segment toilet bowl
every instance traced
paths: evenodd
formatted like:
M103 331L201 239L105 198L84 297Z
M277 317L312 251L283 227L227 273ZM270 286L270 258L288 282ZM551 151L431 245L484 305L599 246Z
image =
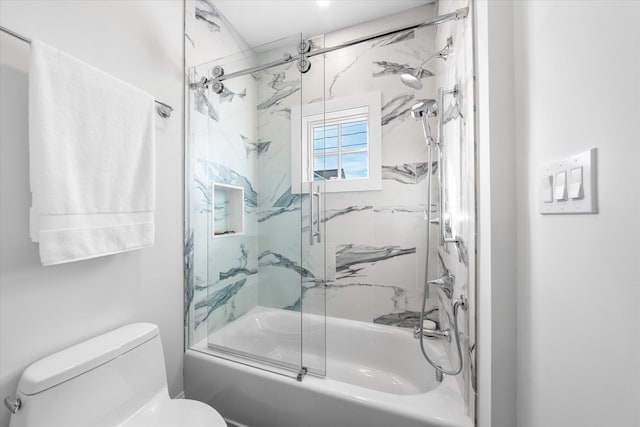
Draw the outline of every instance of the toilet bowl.
M171 399L168 393L163 351L157 326L149 323L135 323L109 332L61 351L36 362L25 370L19 382L16 399L16 412L11 415L10 427L169 427L227 427L226 423L219 413L205 403L184 399Z

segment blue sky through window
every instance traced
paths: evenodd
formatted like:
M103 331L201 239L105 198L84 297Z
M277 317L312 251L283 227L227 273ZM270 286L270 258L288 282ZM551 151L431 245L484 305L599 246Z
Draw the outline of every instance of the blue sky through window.
M367 120L357 120L322 126L313 127L313 162L314 180L329 179L345 179L368 178L368 125Z

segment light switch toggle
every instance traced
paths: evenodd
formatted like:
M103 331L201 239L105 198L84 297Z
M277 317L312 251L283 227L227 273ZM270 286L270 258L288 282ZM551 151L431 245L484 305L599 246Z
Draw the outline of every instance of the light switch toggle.
M566 174L566 170L556 174L555 177L555 184L554 197L556 201L563 201L567 200L567 195Z
M547 175L543 177L542 184L542 201L545 203L553 203L553 175Z
M573 200L582 199L583 197L583 173L582 166L580 166L570 170L569 183L569 198Z

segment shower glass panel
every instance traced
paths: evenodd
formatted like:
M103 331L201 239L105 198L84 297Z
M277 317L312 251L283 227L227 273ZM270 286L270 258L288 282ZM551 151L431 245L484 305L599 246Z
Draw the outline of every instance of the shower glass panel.
M192 290L189 326L190 345L193 349L294 377L305 371L317 375L325 374L325 285L324 186L322 180L303 185L302 170L307 168L308 159L302 157L296 146L302 143L302 123L291 119L291 111L305 103L324 104L323 89L306 88L309 78L298 70L297 56L301 37L297 35L190 68L188 77L192 83L221 76L223 87L191 87L189 94L189 153L188 157L189 203L189 229L193 231L187 242L188 288ZM323 81L324 65L322 56L311 59L313 73ZM309 233L316 233L312 242Z
M324 132L318 136L313 126L305 121L303 112L311 107L318 115L317 127L325 128L325 99L324 95L325 55L319 55L306 58L310 65L309 70L301 75L302 89L299 124L296 115L292 114L292 120L296 121L292 127L301 131L293 140L307 145L308 150L299 150L293 145L294 158L299 158L301 181L301 192L307 191L311 198L310 203L303 203L302 265L303 269L302 280L302 292L300 302L300 310L302 314L302 365L312 374L324 376L326 372L326 287L328 270L327 243L325 207L326 203L326 177L315 172L313 150L314 144L329 137ZM324 47L324 36L319 36L307 41L311 51Z

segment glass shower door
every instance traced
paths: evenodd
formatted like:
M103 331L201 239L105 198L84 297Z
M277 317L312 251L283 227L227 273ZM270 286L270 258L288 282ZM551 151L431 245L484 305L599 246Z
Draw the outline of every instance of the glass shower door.
M299 45L308 53L302 58L306 71L301 75L302 83L301 105L292 110L292 120L299 132L295 139L301 142L293 148L294 158L299 158L301 190L308 193L308 202L303 207L302 265L306 274L302 274L301 289L302 366L308 373L318 376L326 376L326 297L327 269L326 202L326 174L318 173L319 169L326 170L323 153L327 135L324 131L325 119L325 55L313 55L314 50L324 48L324 37L320 36L309 40L301 39ZM320 158L323 167L318 167Z
M300 39L299 35L191 68L189 81L209 83L192 86L190 93L189 142L189 179L193 179L192 192L202 199L200 204L189 202L190 222L193 229L194 299L190 334L191 348L294 377L304 372L306 358L313 363L312 373L324 375L324 297L314 299L313 310L307 300L309 284L313 282L316 296L324 286L324 266L316 268L316 252L324 254L323 243L316 243L311 251L307 234L311 199L317 200L323 196L309 197L308 188L300 192L300 174L302 159L292 154L302 141L300 123L291 120L292 109L299 108L303 102L307 80L300 72L296 61ZM321 202L313 207L317 218ZM312 269L308 257L314 257ZM323 223L316 221L316 228Z

